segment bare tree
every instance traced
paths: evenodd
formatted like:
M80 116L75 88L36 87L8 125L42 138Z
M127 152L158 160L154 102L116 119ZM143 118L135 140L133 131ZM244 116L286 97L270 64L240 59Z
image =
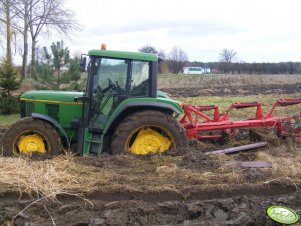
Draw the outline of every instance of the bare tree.
M147 45L144 46L138 49L138 51L145 53L159 54L158 53L158 51L152 46L147 44Z
M11 45L13 32L12 31L12 22L15 15L14 16L11 12L11 7L14 2L13 0L0 0L0 24L6 28L1 28L6 31L4 32L6 37L6 60L10 62L12 62L12 54Z
M31 62L32 68L35 64L35 60L36 46L38 41L38 37L42 31L49 32L52 30L55 30L62 34L68 36L72 31L80 29L74 17L74 13L68 10L64 6L64 0L29 0L29 30L31 38L32 43L31 44Z
M158 55L159 59L164 60L166 59L166 55L164 50L160 49Z
M167 57L168 66L171 73L177 74L181 71L182 71L185 64L188 60L188 57L185 51L177 47L175 45L169 53Z
M150 45L148 45L148 44L138 49L138 51L145 53L150 53L158 55L159 60L158 69L158 73L162 73L163 69L162 66L163 68L162 61L166 60L165 59L165 53L162 49L158 50L154 47Z
M14 3L9 4L9 8L1 7L1 9L4 8L6 12L11 13L18 19L18 23L15 23L11 26L20 33L23 37L23 50L22 73L22 77L26 78L28 51L29 47L28 40L28 34L30 31L31 41L31 62L32 66L34 65L36 56L36 47L38 40L38 36L43 32L48 33L52 30L56 30L60 33L68 36L71 32L78 29L78 26L74 18L74 13L64 8L64 0L0 0L0 3L12 2ZM8 53L12 52L11 51L10 46L8 46ZM7 38L11 38L12 37L6 34Z
M15 0L15 4L12 5L12 10L16 16L19 20L19 23L15 24L14 27L23 37L23 43L22 64L22 68L21 77L24 78L26 77L27 68L28 50L29 45L28 42L29 21L29 17L30 7L34 7L38 2L40 0ZM31 5L30 4L31 1L35 1Z
M224 49L219 53L220 61L223 62L229 63L234 62L232 61L236 59L237 52L235 52L232 48L231 50L226 48Z
M3 25L4 25L4 24L1 19L2 15L1 17L2 10L0 8L0 36L4 36L5 34L5 29ZM2 45L1 44L3 43L0 43L1 47ZM0 4L2 7L1 3Z
M158 50L154 47L150 45L148 45L148 44L138 49L138 51L145 53L148 53L157 54L160 59L165 59L165 53L164 51L160 49L161 50Z

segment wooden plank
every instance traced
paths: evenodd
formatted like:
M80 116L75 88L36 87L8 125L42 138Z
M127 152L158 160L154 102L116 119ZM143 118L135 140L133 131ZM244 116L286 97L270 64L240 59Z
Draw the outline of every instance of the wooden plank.
M260 161L244 161L246 162L242 162L241 165L242 167L249 168L272 168L272 162Z
M205 152L205 154L209 155L210 154L221 154L232 153L242 151L248 150L265 146L269 143L267 142L260 142L256 143L245 145L240 146L236 147L229 148L223 149L218 150L214 151Z
M236 167L253 168L272 168L272 164L271 162L261 161L229 161L224 163L226 164L224 165Z

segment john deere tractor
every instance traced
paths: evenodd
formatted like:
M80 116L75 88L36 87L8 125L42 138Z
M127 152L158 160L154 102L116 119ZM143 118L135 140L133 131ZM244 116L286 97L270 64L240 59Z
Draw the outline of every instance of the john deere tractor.
M81 71L88 71L87 87L84 92L50 91L30 91L23 94L20 99L21 107L21 119L9 127L4 134L2 148L5 155L13 155L38 153L40 154L55 155L69 149L71 144L76 144L76 152L81 155L99 154L105 151L115 154L126 152L142 155L161 152L177 147L185 146L187 142L184 129L179 124L176 117L183 112L179 103L169 98L167 94L157 91L157 73L158 57L153 54L104 50L106 49L90 50L88 55L81 57Z

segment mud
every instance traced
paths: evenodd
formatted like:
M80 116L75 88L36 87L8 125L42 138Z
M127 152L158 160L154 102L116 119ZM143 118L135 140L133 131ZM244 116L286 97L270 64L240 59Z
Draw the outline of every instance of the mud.
M178 168L189 169L193 171L203 172L212 171L218 169L221 165L220 161L213 157L208 155L204 154L204 150L209 150L204 147L194 147L188 146L190 147L174 149L160 155L154 155L140 156L129 154L114 156L108 154L104 154L97 158L91 157L77 158L76 161L81 164L89 166L103 167L111 169L121 170L125 168L137 167L137 163L141 167L147 170L146 175L151 174L159 168L164 166L164 161L167 166L174 166Z
M9 226L8 222L13 222L15 226L28 225L34 226L41 225L69 225L75 226L110 225L277 225L267 218L265 209L271 205L287 205L292 208L300 214L301 212L301 192L292 192L294 193L274 196L264 196L244 195L219 199L213 198L209 200L185 201L167 201L153 200L153 202L149 202L141 200L124 200L114 201L92 200L90 204L79 199L60 200L60 202L51 203L47 201L32 204L31 206L21 213L20 212L33 202L25 199L17 200L9 199L1 200L0 207L1 216L0 222L6 222Z
M231 183L221 178L216 181L212 181L205 184L200 184L193 177L213 172L218 173L222 166L223 162L217 158L202 153L212 146L209 145L197 148L196 144L189 148L175 149L161 155L143 156L125 155L113 156L105 154L99 156L77 157L73 160L79 164L92 166L94 171L108 169L118 173L119 177L114 176L118 183L128 186L138 185L146 189L134 190L125 189L116 191L112 188L108 190L100 188L81 194L81 196L59 195L56 200L46 200L36 201L39 197L31 197L24 195L20 197L18 193L7 190L0 192L0 225L15 226L61 225L80 226L111 225L276 225L266 215L266 208L272 205L286 205L301 214L301 194L296 184L283 181L272 181L265 183L272 174L268 171L263 171L259 169L242 169L240 173L245 183ZM191 177L182 182L182 175L175 176L180 182L174 181L174 177L163 174L162 178L158 178L158 169L165 171L170 169L166 166L173 166L170 170L177 169L174 173L178 173L185 169L192 172ZM141 173L141 177L154 183L162 183L162 190L147 189L148 182L141 179L137 181L126 180L126 176L133 176L128 172ZM256 160L256 152L232 154L229 158L237 160ZM168 186L176 185L174 189L169 189ZM232 169L234 174L236 169Z
M220 167L221 165L219 161L212 157L208 155L205 155L201 148L191 147L187 147L189 148L182 148L176 149L166 153L166 155L175 156L179 156L181 157L176 160L176 165L183 168L188 169L195 171L211 171L216 169Z
M18 193L0 189L0 224L10 226L67 225L74 226L85 225L89 226L96 225L276 225L266 216L265 209L271 205L286 205L301 213L301 195L296 184L288 181L273 181L267 182L271 176L271 170L223 168L224 160L252 161L257 159L256 150L224 156L225 159L214 156L204 154L204 152L221 148L220 144L192 141L190 147L174 149L160 155L139 156L128 154L115 156L104 154L98 156L74 157L73 161L80 165L91 166L91 171L96 172L106 170L113 172L112 177L113 183L121 185L117 189L109 185L105 185L94 190L82 193L80 197L68 195L59 195L56 200L46 200L36 201L39 197L31 197L24 195L20 197ZM230 142L229 146L238 145L245 141ZM198 179L198 177L205 177L211 175L207 180ZM219 175L230 174L231 179ZM261 139L268 139L261 135Z
M250 86L239 86L241 87L235 86L220 87L204 88L195 88L191 87L187 88L166 88L160 89L163 91L169 93L173 96L178 97L187 97L210 96L225 96L229 95L233 96L256 95L263 94L261 95L274 94L286 94L301 93L301 83L295 83L297 84L274 85L254 86L256 85Z

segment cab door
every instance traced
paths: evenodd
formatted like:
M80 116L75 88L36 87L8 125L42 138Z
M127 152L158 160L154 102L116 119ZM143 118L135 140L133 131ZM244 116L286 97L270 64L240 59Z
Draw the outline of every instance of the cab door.
M102 58L98 58L95 62L95 68L93 78L92 96L91 97L89 121L89 129L95 132L102 132L110 116L119 103L122 98L126 98L127 94L126 91L129 83L128 78L130 61L119 59Z

